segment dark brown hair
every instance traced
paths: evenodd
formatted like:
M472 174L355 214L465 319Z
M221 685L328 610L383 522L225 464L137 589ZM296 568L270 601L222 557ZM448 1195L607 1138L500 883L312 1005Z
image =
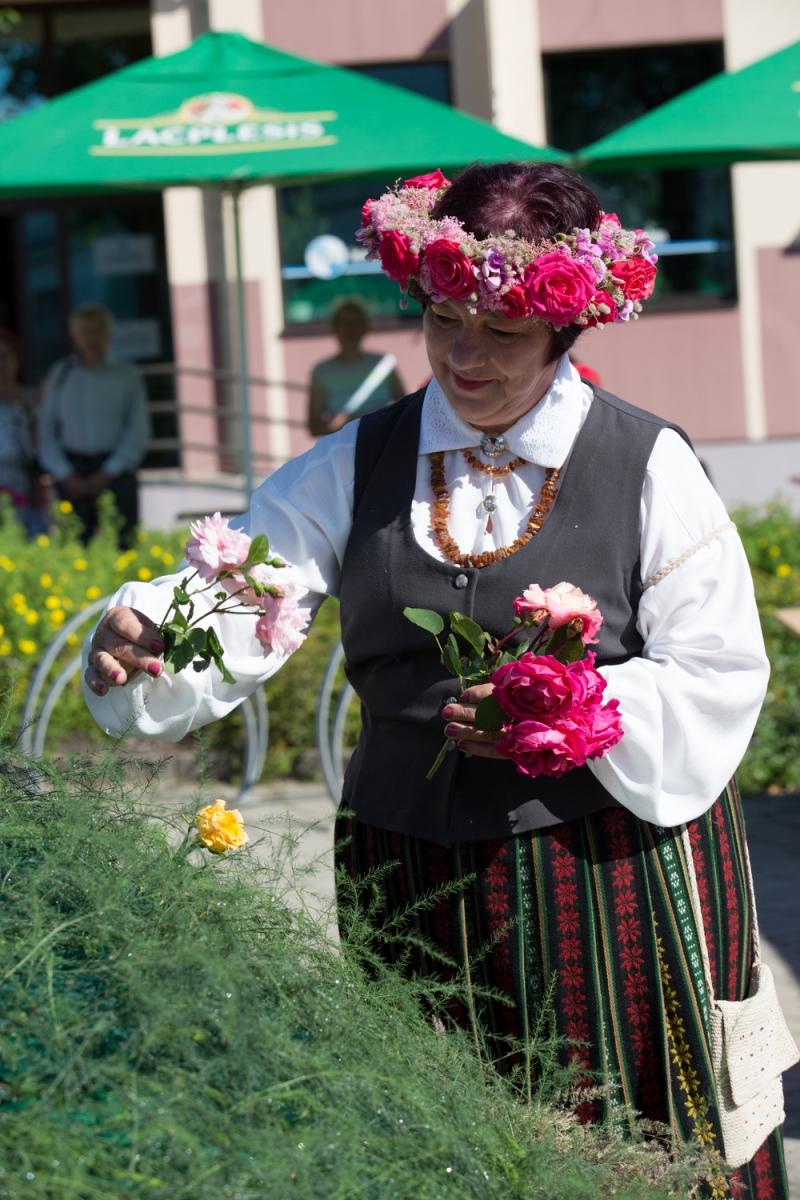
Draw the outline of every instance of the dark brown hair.
M481 239L511 230L526 240L535 241L552 237L558 233L571 233L575 227L593 229L599 224L602 211L597 197L576 174L556 164L510 162L491 164L474 163L454 180L432 213L435 218L450 216L458 218L467 230ZM576 324L552 331L553 345L551 362L573 347L583 328Z

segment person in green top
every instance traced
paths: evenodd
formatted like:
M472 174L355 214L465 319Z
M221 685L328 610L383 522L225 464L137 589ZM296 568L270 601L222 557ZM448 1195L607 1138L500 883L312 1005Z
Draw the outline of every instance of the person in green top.
M341 345L339 354L316 365L312 371L308 423L310 434L320 436L340 430L348 421L382 408L402 398L405 390L392 363L386 362L386 356L362 351L361 343L369 328L369 318L359 303L347 302L337 309L331 321L332 331ZM348 404L371 375L374 386L365 388L357 408L346 411ZM384 362L391 368L382 375L380 367Z

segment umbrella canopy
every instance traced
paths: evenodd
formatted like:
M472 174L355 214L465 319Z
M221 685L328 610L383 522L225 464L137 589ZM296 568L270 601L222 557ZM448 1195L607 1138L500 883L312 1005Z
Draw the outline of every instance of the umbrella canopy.
M736 72L717 75L576 153L576 164L590 171L634 169L643 166L660 168L726 165L743 161L768 161L800 158L800 41Z
M462 166L473 160L543 159L566 162L567 156L555 149L534 147L443 104L347 70L306 60L251 41L240 34L211 32L199 37L189 48L167 57L146 59L71 92L0 128L0 196L47 195L186 185L244 186L258 182L288 183L369 174L383 176Z

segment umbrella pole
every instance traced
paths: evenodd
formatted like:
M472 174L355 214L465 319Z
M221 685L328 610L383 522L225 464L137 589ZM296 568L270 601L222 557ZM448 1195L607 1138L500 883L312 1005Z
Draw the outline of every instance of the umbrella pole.
M233 210L236 278L241 416L241 466L244 477L246 506L249 508L254 485L250 422L249 375L247 344L245 292L242 265L239 200L240 196L240 188L231 188Z

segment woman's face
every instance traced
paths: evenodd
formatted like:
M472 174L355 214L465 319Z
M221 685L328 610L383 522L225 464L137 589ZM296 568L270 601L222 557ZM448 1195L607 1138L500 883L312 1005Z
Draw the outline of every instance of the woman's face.
M547 363L552 351L551 332L549 328L528 318L510 319L493 312L470 313L464 304L448 300L427 305L424 316L424 329L428 355L433 373L455 411L471 425L491 434L502 433L539 401L552 383L559 360Z

